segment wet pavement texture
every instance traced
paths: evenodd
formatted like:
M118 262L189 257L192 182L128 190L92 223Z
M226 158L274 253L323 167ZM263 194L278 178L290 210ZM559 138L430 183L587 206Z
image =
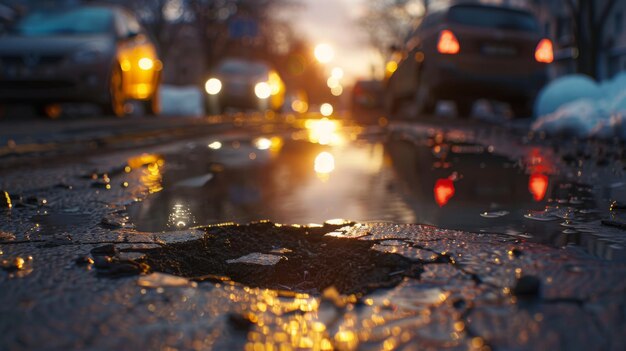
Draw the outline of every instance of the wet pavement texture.
M29 172L4 170L0 179L0 266L0 350L44 349L178 349L183 350L228 349L264 350L277 349L531 349L620 350L626 334L626 266L624 254L624 144L598 141L554 141L539 135L516 134L496 126L464 124L395 123L384 128L358 126L326 120L293 120L289 128L273 130L252 129L179 141L140 150L115 150L78 163L46 164Z

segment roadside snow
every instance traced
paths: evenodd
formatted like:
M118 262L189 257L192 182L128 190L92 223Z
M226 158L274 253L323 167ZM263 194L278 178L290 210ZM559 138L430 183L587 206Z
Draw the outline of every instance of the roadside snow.
M532 126L532 130L541 131L552 134L559 133L566 133L580 137L598 137L605 138L618 137L626 140L626 71L612 79L598 83L582 75L574 75L558 78L546 86L540 93L536 103L535 110L538 117Z
M161 114L169 116L195 116L199 117L204 115L204 110L203 95L200 89L195 86L183 86L161 85L160 90L161 107L162 109Z

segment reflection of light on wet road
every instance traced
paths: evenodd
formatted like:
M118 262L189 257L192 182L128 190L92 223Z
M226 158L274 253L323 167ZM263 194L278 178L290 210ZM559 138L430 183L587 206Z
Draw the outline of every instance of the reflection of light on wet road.
M168 223L168 228L179 229L183 229L188 227L189 225L194 224L195 221L189 208L179 203L178 203L173 206L172 211L169 216Z
M295 296L288 298L280 295L275 291L264 289L255 289L244 287L243 294L236 289L232 289L229 296L232 301L238 303L244 303L248 306L244 317L259 327L256 328L248 333L245 350L282 350L301 349L330 350L334 349L326 324L321 321L316 317L319 307L319 300L306 294L294 294ZM352 343L356 346L358 342L355 337ZM229 286L224 286L228 290Z
M454 185L452 180L447 178L443 178L437 180L434 187L434 194L437 204L441 207L445 206L454 195L455 191Z
M538 202L543 200L546 194L548 186L548 178L545 174L534 173L529 176L529 182L528 186L529 190L533 196L534 200Z
M331 120L327 118L324 118L319 120L312 119L305 121L305 126L308 131L308 137L310 142L317 143L323 145L338 145L344 142L342 135L338 131L342 125L339 121Z
M330 173L334 171L335 167L335 160L332 154L324 151L317 155L314 162L314 169L317 175L326 179Z
M129 159L126 166L125 171L129 172L133 169L145 166L142 171L140 178L141 183L147 188L149 193L155 193L160 191L163 189L162 184L162 178L161 169L165 163L164 159L160 156L155 154L143 154Z

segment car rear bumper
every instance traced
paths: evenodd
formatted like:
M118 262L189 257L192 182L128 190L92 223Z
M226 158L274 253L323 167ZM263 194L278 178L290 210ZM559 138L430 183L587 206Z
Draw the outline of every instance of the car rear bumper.
M57 68L53 70L34 72L2 72L0 78L0 102L83 102L105 102L108 95L108 67L100 66L80 67L69 67Z
M476 99L481 98L510 101L513 100L525 100L534 99L537 94L547 81L547 73L545 69L539 69L530 74L517 74L513 72L506 74L472 73L464 71L451 64L441 64L435 69L430 71L431 76L429 77L430 87L437 97L443 99Z

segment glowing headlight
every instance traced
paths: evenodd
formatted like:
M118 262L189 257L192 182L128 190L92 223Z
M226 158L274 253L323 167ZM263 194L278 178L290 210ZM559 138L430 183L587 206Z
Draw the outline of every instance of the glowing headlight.
M222 88L222 84L220 80L216 78L211 78L205 82L205 89L208 94L210 95L214 95L218 94L221 90Z
M260 99L266 99L271 96L272 90L272 89L270 85L266 82L260 82L255 85L254 92L255 90L255 95Z
M154 63L152 59L144 57L144 58L139 59L138 64L139 68L143 70L149 70L153 68L154 67Z
M262 137L255 139L253 142L256 148L260 150L265 150L269 149L272 145L272 140L269 139L264 137Z

